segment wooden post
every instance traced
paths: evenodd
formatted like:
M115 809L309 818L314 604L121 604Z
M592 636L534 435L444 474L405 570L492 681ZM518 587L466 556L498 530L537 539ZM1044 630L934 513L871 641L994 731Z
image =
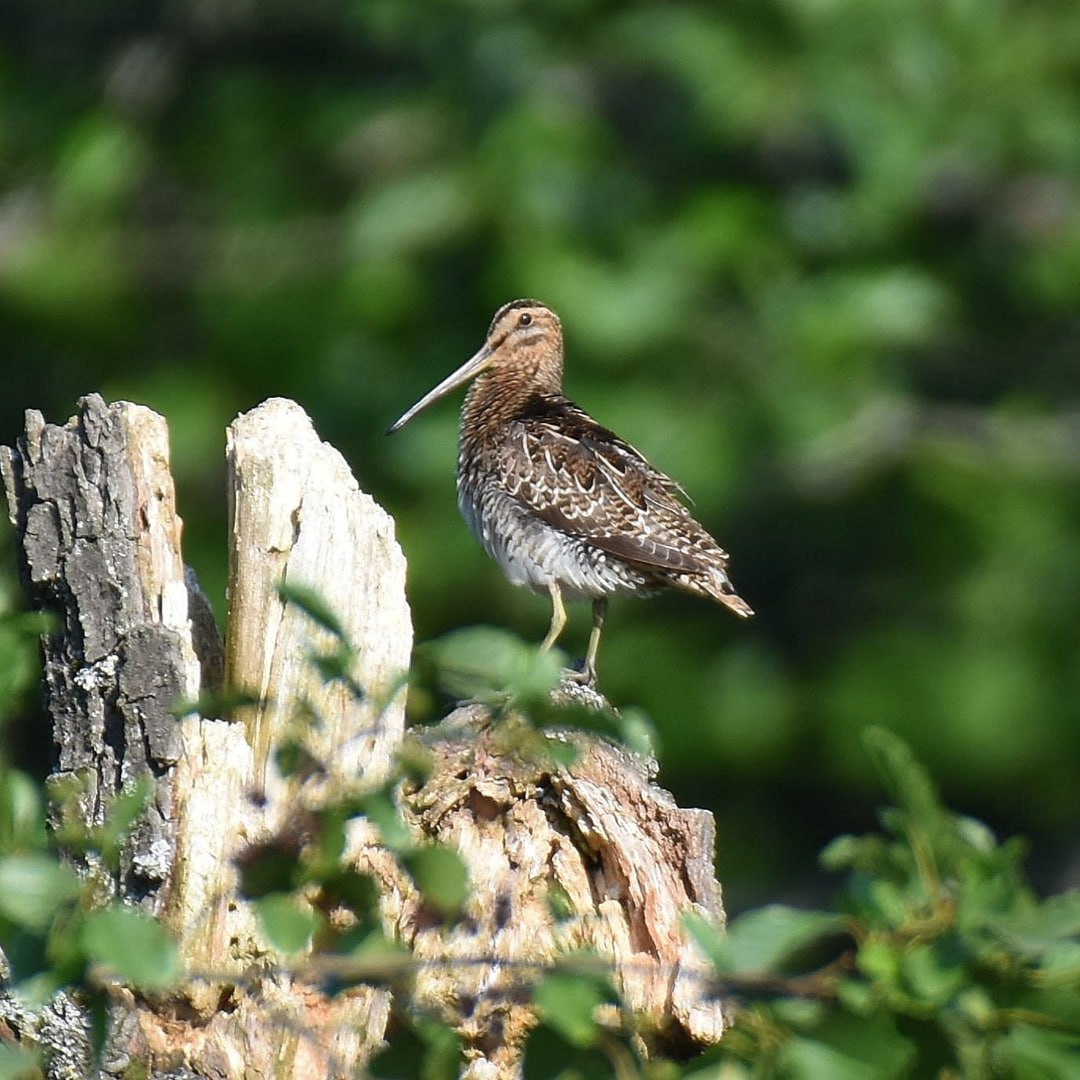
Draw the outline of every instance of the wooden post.
M73 782L79 794L69 808L88 826L101 825L116 794L144 781L152 786L152 799L143 820L124 846L116 874L97 863L83 867L98 878L107 895L121 896L158 915L166 909L176 856L177 830L174 777L182 753L183 737L171 709L176 702L197 697L203 684L221 678L222 648L207 603L183 565L165 422L148 409L125 402L107 407L98 394L81 400L79 415L62 428L46 424L39 411L27 411L25 433L15 448L3 448L0 459L10 516L21 542L23 576L32 606L56 613L60 627L43 638L45 700L56 750L53 780Z
M412 640L411 616L405 598L405 563L389 515L359 488L341 453L319 439L304 411L292 401L274 398L232 423L226 438L230 516L230 620L227 638L227 683L254 692L261 703L247 719L250 742L256 752L256 774L272 796L274 784L268 755L288 724L288 710L301 698L315 706L321 721L311 749L338 781L379 780L385 773L404 731L404 674L408 669ZM295 606L286 605L277 591L278 583L312 588L331 607L356 651L354 677L364 689L365 700L358 702L341 682L328 687L314 671L308 655L328 641Z
M208 605L184 570L164 421L144 408L91 395L62 429L28 412L26 434L0 460L31 603L58 612L62 624L44 640L46 700L58 753L56 772L82 784L77 810L85 824L100 823L112 798L142 777L153 786L150 807L128 843L118 875L88 864L84 870L107 878L108 894L141 905L171 926L192 979L168 1001L147 1002L120 991L111 1049L114 1059L145 1062L152 1075L183 1067L198 1075L233 1078L355 1075L383 1040L392 1003L388 992L363 986L327 999L301 959L284 962L263 940L250 908L236 893L236 856L290 828L321 800L384 780L404 732L403 683L412 641L403 562L388 515L360 490L338 452L320 441L298 405L274 399L236 420L227 434L230 510L229 626L224 656ZM396 1006L427 1008L459 1029L471 1080L517 1077L524 1038L534 1021L527 994L537 972L567 950L587 948L608 959L626 1002L644 1021L646 1048L705 1046L725 1028L722 1006L708 991L708 969L680 931L680 913L692 909L723 922L719 888L712 874L712 816L678 808L639 758L592 735L567 733L580 755L568 768L515 753L515 717L498 724L473 704L421 735L437 765L425 785L401 790L403 811L417 838L451 844L467 861L472 888L463 923L448 932L432 924L407 876L361 820L350 835L346 858L380 882L387 931L411 948L418 964L410 997ZM279 582L312 589L327 600L355 648L350 675L365 694L317 678L305 657L328 644L329 635L277 592ZM304 744L321 767L316 781L285 778L275 768L273 750L298 730L297 702L319 723L303 728ZM221 683L251 693L259 703L230 717L172 714L173 706ZM570 906L556 919L547 899L556 888Z

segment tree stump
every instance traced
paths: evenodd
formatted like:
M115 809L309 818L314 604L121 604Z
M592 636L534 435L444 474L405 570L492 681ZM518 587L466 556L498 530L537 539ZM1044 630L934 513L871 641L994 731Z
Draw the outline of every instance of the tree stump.
M174 993L151 1001L118 987L105 1073L117 1076L134 1060L158 1076L181 1068L196 1076L230 1078L356 1075L384 1041L391 1009L423 1008L458 1028L473 1080L516 1077L533 1016L528 991L545 967L568 951L587 949L606 959L648 1047L710 1045L725 1028L721 1003L708 991L708 966L689 944L678 921L688 909L724 920L712 866L713 822L705 811L682 810L654 783L649 765L598 737L567 731L578 757L569 767L519 755L511 735L520 718L494 723L480 706L468 706L418 735L436 764L425 784L398 788L405 819L417 837L454 846L468 867L472 887L462 920L449 931L433 922L413 884L364 819L354 822L344 859L377 880L387 932L410 948L417 965L409 997L361 984L330 998L304 957L278 957L263 938L251 907L237 893L237 858L292 828L327 797L384 782L404 735L404 682L412 643L403 560L389 516L359 489L340 453L320 441L298 405L274 399L234 421L227 438L230 510L229 622L224 652L207 603L183 565L165 422L144 407L89 396L64 428L29 411L24 437L0 453L0 463L30 603L59 614L59 627L43 639L45 696L56 752L54 776L78 783L73 812L87 825L100 824L116 796L141 781L151 786L148 809L126 842L118 872L86 861L80 869L102 881L101 895L137 905L163 920L179 941L187 979ZM333 637L277 591L281 582L323 595L353 645L350 678L364 693L318 679L306 658ZM297 733L297 703L312 722L301 733L318 774L299 778L280 774L273 752ZM228 718L173 709L223 684L255 701ZM549 900L555 890L566 902L557 916Z

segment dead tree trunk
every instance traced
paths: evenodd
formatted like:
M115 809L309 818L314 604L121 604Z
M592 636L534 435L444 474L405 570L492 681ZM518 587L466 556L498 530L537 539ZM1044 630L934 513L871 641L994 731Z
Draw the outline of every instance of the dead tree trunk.
M181 731L170 711L175 702L196 697L203 683L221 682L222 647L207 604L183 566L165 423L148 409L125 403L108 407L96 394L84 400L78 417L62 428L46 424L38 411L28 411L24 438L0 456L10 515L21 541L24 578L33 606L57 614L61 626L43 638L45 701L56 751L53 777L78 784L77 812L88 826L101 824L114 796L141 781L153 783L153 799L144 820L125 845L116 875L99 865L87 866L111 895L122 896L160 915L165 909L176 844L175 770L182 753Z
M286 964L263 940L250 907L237 894L236 857L290 827L330 792L365 788L385 778L404 734L404 674L412 645L403 560L387 514L360 490L339 453L320 441L298 405L274 399L234 422L228 433L230 512L229 624L224 652L208 604L184 569L164 421L145 408L92 395L62 429L31 412L18 446L0 452L9 511L20 541L24 577L32 605L58 613L61 625L44 639L46 703L56 747L55 775L78 781L77 813L87 825L100 823L116 795L143 779L153 790L149 808L127 842L118 873L87 863L109 895L146 908L175 932L190 980L167 1000L145 1001L118 991L107 1073L135 1059L157 1074L182 1068L206 1077L354 1076L383 1041L392 1004L389 992L361 985L329 999L294 957ZM719 1039L724 1023L720 1003L707 994L706 968L680 931L679 915L690 908L722 921L719 887L712 874L712 816L678 809L638 759L594 737L570 733L581 754L572 767L523 760L501 726L473 705L422 736L438 764L425 785L401 789L405 817L416 835L450 844L466 859L472 886L465 920L449 933L433 926L408 878L361 819L350 834L345 858L379 881L387 931L410 947L418 963L410 1001L456 1026L465 1046L465 1076L515 1078L532 1015L526 990L538 970L568 950L588 948L609 959L625 1000L658 1045L705 1046ZM328 636L277 592L279 582L308 587L328 599L355 649L351 678L368 692L362 697L318 678L304 658ZM320 721L305 731L309 753L322 764L317 784L281 776L273 752L293 729L298 701ZM176 704L222 684L258 701L229 718L172 712ZM569 901L568 913L555 920L547 898L557 886Z

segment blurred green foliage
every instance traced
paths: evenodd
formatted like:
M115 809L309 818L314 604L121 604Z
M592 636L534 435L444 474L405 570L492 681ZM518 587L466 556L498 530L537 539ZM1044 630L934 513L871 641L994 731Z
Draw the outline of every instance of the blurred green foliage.
M47 809L52 825L71 816L58 785L54 785L47 808L44 788L24 773L0 763L0 947L3 957L3 991L31 1010L42 1007L61 990L76 990L93 1032L94 1045L100 1049L108 998L107 983L115 978L148 991L173 985L181 971L176 946L159 921L145 912L109 897L100 877L91 872L80 875L61 851L92 853L104 864L115 863L120 838L129 832L136 817L146 806L149 790L141 785L118 796L101 826L91 829L66 826L46 832ZM32 1035L21 1042L8 1030L0 1052L0 1076L14 1080L43 1075L33 1067L42 1049Z
M1039 903L1019 866L1023 847L1013 840L1000 845L982 822L946 810L922 766L914 760L907 746L882 728L868 728L863 742L895 805L881 812L882 833L836 838L821 855L826 868L849 872L837 915L772 905L740 916L722 936L694 915L686 922L742 1005L726 1038L685 1074L689 1080L723 1076L729 1080L762 1076L783 1078L1022 1077L1065 1080L1075 1074L1080 1042L1080 892L1073 891ZM851 952L822 966L828 939L841 931L850 936ZM722 1063L733 1065L727 1072L710 1071Z
M188 559L224 609L223 427L235 413L274 393L297 398L398 521L420 641L478 622L542 638L548 602L507 586L457 518L453 492L455 405L447 403L389 441L385 425L479 345L492 310L515 295L538 295L561 311L568 337L568 393L687 486L699 516L733 554L733 579L761 614L747 627L688 597L614 603L601 656L601 686L615 702L640 704L658 723L663 776L682 802L707 805L720 815L720 871L732 907L806 889L817 846L870 811L871 776L856 736L867 723L883 724L908 738L953 798L1003 830L1031 834L1044 887L1060 887L1074 851L1080 742L1080 511L1077 401L1080 379L1080 11L1070 0L736 0L723 4L483 0L321 0L10 3L0 16L0 337L6 343L0 441L13 440L28 406L62 422L88 390L147 403L169 417ZM588 616L575 610L566 648L583 652ZM5 554L0 603L9 611L15 590ZM0 681L26 683L22 651Z

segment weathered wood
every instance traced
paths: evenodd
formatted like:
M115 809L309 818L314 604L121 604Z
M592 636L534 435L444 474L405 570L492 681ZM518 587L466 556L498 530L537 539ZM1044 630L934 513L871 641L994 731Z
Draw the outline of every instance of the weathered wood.
M388 515L359 489L339 453L320 441L305 414L292 402L273 400L237 419L228 432L230 512L229 632L224 664L226 688L253 693L259 702L229 718L171 715L172 704L220 681L224 659L207 606L183 572L164 421L144 409L91 396L63 429L28 412L26 436L0 460L33 603L59 611L60 627L46 642L46 692L58 747L58 771L87 777L79 807L87 823L100 822L111 796L143 775L152 779L155 798L109 891L157 912L176 933L191 981L166 1001L147 1002L120 990L106 1072L113 1076L135 1061L151 1070L223 1078L344 1076L357 1074L384 1036L391 1005L388 992L363 986L328 999L303 959L277 957L262 938L250 907L237 894L236 858L251 846L292 832L313 808L384 779L404 729L403 673L408 663L412 632L404 592L405 567ZM513 717L495 724L480 706L467 706L422 735L436 766L425 784L401 791L402 809L417 838L449 844L464 856L472 881L465 919L449 931L437 925L397 861L362 820L351 831L345 858L379 882L387 931L411 947L418 963L412 1000L458 1026L468 1052L468 1080L513 1080L520 1075L520 1050L533 1021L527 993L543 967L567 952L586 949L605 959L639 1023L643 1048L708 1046L724 1031L723 1007L708 992L708 968L681 932L680 915L690 909L724 921L712 866L712 815L680 808L654 782L649 764L593 735L566 733L579 755L570 766L527 751L537 738ZM308 654L334 646L335 638L277 592L279 582L309 587L326 600L353 646L348 672L363 694L316 674ZM302 741L316 767L298 778L279 775L273 752L286 738ZM549 900L555 889L569 908L556 918Z
M202 618L196 635L188 614L193 604L206 606L191 577L186 577L180 553L181 521L177 514L164 420L146 408L123 402L108 406L96 393L80 400L78 415L62 427L45 423L39 411L27 411L25 432L14 447L0 449L0 462L10 516L19 537L23 577L33 606L55 613L59 626L43 638L45 699L57 751L53 779L73 783L78 794L65 810L89 827L103 823L116 795L142 781L151 785L151 801L143 818L123 848L116 874L98 862L85 866L108 892L161 914L174 885L178 819L175 806L175 771L182 752L181 728L171 710L178 701L197 697L202 684L202 665L221 671L221 644L211 621Z
M340 452L319 439L306 414L294 402L273 398L231 424L227 437L228 487L230 499L230 612L227 639L227 684L252 692L261 703L245 715L256 756L256 771L269 799L288 798L275 791L270 752L288 732L297 703L308 703L321 723L305 732L308 748L334 781L379 780L404 732L404 674L408 668L412 638L411 616L405 599L405 564L388 514L361 490ZM355 652L351 674L365 693L361 701L341 681L327 685L310 662L310 654L333 645L331 636L278 594L278 583L311 588L332 608Z
M416 997L454 1023L467 1041L471 1078L516 1078L524 1038L534 1023L527 992L544 967L569 953L587 951L611 963L615 981L650 1045L708 1046L724 1032L724 1009L710 990L709 967L681 929L681 914L692 910L723 925L720 891L713 872L714 825L707 811L679 809L670 795L653 782L651 764L600 737L569 731L560 737L579 752L576 762L561 767L536 749L536 733L512 716L493 727L483 706L464 706L423 736L436 761L428 782L405 795L404 804L418 832L458 849L469 867L472 887L465 920L448 934L430 923L415 895L407 897L395 918L418 960L430 962L417 975Z
M236 858L327 799L382 779L404 729L404 677L411 649L411 622L404 591L405 565L389 516L360 490L341 454L320 440L307 416L295 403L275 398L236 419L226 434L230 520L229 619L226 653L226 686L251 695L258 703L240 710L230 731L203 734L203 753L186 756L187 866L200 884L189 883L188 897L202 896L183 913L182 931L190 967L218 976L190 987L187 995L201 1019L189 1028L154 1010L142 1010L134 1042L161 1063L179 1060L229 1077L353 1075L383 1039L390 1004L388 992L361 986L332 1000L291 973L261 938L249 906L236 898ZM278 584L308 587L330 606L354 650L349 673L363 695L320 677L309 657L336 644L332 635L279 595ZM320 770L316 780L283 781L275 769L272 752L287 739L299 739ZM354 856L373 846L372 834L358 826L351 839ZM213 1011L225 994L229 1009ZM254 966L265 973L252 981Z

